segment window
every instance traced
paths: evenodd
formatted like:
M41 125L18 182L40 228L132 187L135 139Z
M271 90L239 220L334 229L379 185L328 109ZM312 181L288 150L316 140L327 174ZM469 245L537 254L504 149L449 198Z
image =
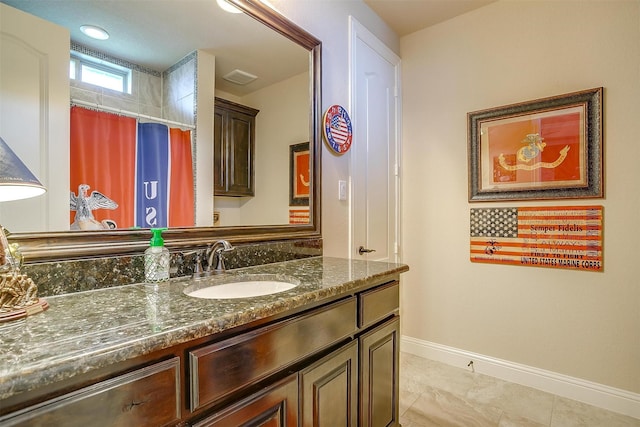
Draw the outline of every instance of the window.
M85 55L80 54L76 52L71 52L70 67L70 79L98 86L123 93L131 93L131 70L125 67L100 59Z

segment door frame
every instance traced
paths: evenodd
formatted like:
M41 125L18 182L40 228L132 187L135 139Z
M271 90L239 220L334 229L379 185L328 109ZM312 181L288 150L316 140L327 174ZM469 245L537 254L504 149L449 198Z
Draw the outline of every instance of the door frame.
M396 126L395 133L396 141L395 154L396 158L395 175L395 223L393 228L395 233L395 262L400 262L402 253L401 248L401 209L402 203L401 184L402 136L401 131L402 105L401 74L401 59L387 46L354 17L350 15L349 20L349 111L355 117L356 102L355 95L356 77L355 73L356 45L358 39L365 43L381 57L394 67L395 83L395 104ZM355 216L355 210L353 204L353 182L352 175L358 158L352 153L349 166L350 171L349 212L349 233L348 246L349 259L353 258L356 251L355 230L354 223L358 220Z

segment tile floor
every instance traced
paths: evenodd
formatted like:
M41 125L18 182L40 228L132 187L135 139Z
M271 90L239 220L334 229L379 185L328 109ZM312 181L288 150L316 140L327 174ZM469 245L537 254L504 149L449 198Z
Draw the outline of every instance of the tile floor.
M576 426L595 427L640 427L640 419L636 419L528 387L508 382L406 353L401 353L400 364L400 421L403 427L473 427L477 426L508 427L572 427Z

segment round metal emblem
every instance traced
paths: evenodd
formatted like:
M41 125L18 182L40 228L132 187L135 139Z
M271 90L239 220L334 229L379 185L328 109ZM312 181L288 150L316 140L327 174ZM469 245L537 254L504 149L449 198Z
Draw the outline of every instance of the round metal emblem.
M323 132L326 140L331 149L337 153L342 154L349 150L352 142L352 126L351 121L347 112L341 105L332 105L326 112L323 121Z

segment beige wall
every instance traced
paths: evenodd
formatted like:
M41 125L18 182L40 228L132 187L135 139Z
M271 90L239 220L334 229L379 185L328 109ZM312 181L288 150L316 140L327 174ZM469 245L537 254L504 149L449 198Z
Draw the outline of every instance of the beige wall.
M232 97L235 102L260 110L256 118L255 175L255 197L215 197L216 211L220 212L220 226L238 225L287 224L289 219L289 146L295 144L309 141L309 110L299 106L308 105L309 95L309 74L305 72L242 97Z
M400 39L403 77L403 213L403 261L412 268L404 277L402 308L404 335L640 393L640 276L636 267L638 257L640 197L638 122L640 115L640 1L501 1ZM467 151L466 112L575 91L604 86L605 199L471 204L467 203ZM579 205L589 203L604 205L604 249L605 269L603 273L479 264L469 262L469 211L470 207Z

